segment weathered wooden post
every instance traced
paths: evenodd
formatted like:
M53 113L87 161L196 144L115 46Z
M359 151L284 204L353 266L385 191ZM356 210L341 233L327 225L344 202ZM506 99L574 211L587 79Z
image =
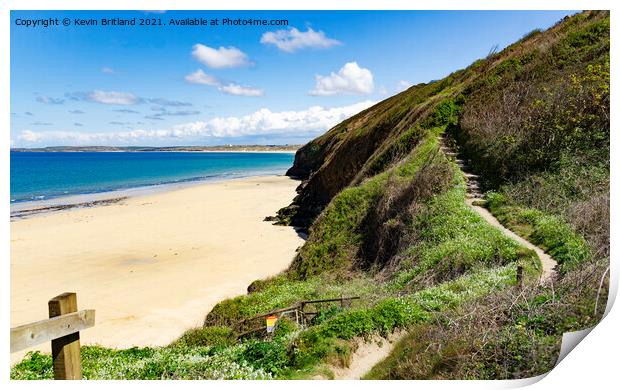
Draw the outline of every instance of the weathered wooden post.
M80 380L82 376L80 350L79 332L75 332L51 341L54 375L54 379L61 380ZM55 317L70 313L77 312L77 297L75 293L65 293L53 298L48 302L49 318Z
M523 287L523 266L519 265L517 267L516 278L516 282L518 287L521 288Z
M302 321L302 326L306 327L306 321L305 306L305 302L302 301L300 304L300 309Z

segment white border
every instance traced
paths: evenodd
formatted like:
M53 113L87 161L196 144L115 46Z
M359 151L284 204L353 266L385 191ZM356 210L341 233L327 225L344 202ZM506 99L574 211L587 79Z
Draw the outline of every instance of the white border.
M612 60L611 89L616 92L618 84L615 65L617 54L615 42L618 38L616 10L620 2L604 1L510 0L488 1L437 0L433 1L405 0L340 0L287 1L279 0L247 1L235 0L212 2L199 2L183 0L139 0L131 2L118 0L92 1L58 0L54 1L34 0L0 0L0 29L1 33L0 50L0 115L5 133L1 138L2 154L0 160L5 179L1 186L1 193L6 202L0 202L5 222L0 225L2 239L0 258L3 262L0 286L3 286L1 317L4 331L1 336L3 353L0 362L0 379L16 389L34 386L67 387L88 385L93 387L108 386L113 382L23 382L9 381L9 322L10 292L9 259L10 254L9 235L9 186L6 180L9 176L10 82L9 63L9 10L73 10L171 9L254 10L262 9L277 10L333 10L364 9L369 10L396 9L441 10L449 9L495 10L612 9ZM620 316L617 309L610 311L606 318L553 370L542 380L532 386L536 388L560 388L564 389L610 387L611 382L617 384L619 370L617 361L619 342ZM163 382L144 382L116 381L112 385L122 387L147 386L160 388L164 386L184 386L196 388L213 387L222 388L255 387L284 388L292 385L304 388L345 386L352 385L337 382L304 382L291 384L283 381L257 382ZM394 387L447 388L509 388L523 386L536 380L518 381L398 381L385 382L379 385ZM618 187L612 174L611 230L612 288L611 295L615 298L618 276L614 235L617 231L617 208L614 203ZM612 171L616 173L618 145L612 134L611 157ZM611 106L612 119L611 127L615 128L617 107L614 91ZM374 388L379 383L366 381L353 383L358 388Z

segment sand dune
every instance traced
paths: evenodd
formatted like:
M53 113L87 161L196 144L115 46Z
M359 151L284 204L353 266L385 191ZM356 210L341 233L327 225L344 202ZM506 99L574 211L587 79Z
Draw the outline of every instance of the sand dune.
M206 313L220 300L244 293L248 283L275 274L287 267L303 241L292 228L276 226L262 220L265 216L273 214L292 200L297 182L285 177L268 176L203 184L175 190L128 198L117 204L42 214L11 221L11 326L47 318L47 300L64 291L77 292L79 308L96 309L96 327L82 332L83 343L117 347L163 345L175 339L186 329L200 325ZM34 349L48 351L49 345L43 344ZM13 362L24 353L12 355Z

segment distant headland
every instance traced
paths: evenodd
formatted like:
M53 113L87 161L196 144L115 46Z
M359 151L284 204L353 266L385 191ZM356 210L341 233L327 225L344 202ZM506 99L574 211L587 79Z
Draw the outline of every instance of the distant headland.
M208 146L165 146L161 147L145 146L55 146L35 148L11 148L11 152L294 152L302 146L298 144L287 145L230 145Z

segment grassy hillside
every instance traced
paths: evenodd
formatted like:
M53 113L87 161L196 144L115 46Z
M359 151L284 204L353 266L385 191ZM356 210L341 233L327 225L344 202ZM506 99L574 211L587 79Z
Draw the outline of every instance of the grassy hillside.
M280 222L307 227L310 235L288 270L274 278L253 283L249 294L220 302L205 318L204 328L192 330L168 347L113 350L97 347L83 347L85 377L91 378L294 378L331 377L330 367L348 364L356 338L406 329L408 333L386 360L374 368L367 376L374 379L515 378L537 375L552 369L558 354L562 332L595 325L601 317L607 296L607 281L598 289L609 259L609 13L585 12L563 20L547 31L534 31L506 49L436 82L417 85L356 115L299 149L289 174L303 179L293 204L279 211ZM486 205L502 223L550 253L561 265L552 286L536 284L542 267L537 256L488 224L466 204L466 182L454 161L439 149L439 136L445 136L480 176L486 192ZM307 328L282 320L273 339L235 338L236 324L246 318L304 300L359 295L350 307L325 306ZM51 376L51 358L35 353L12 369L12 378L43 378ZM515 287L517 265L525 268L525 289Z

